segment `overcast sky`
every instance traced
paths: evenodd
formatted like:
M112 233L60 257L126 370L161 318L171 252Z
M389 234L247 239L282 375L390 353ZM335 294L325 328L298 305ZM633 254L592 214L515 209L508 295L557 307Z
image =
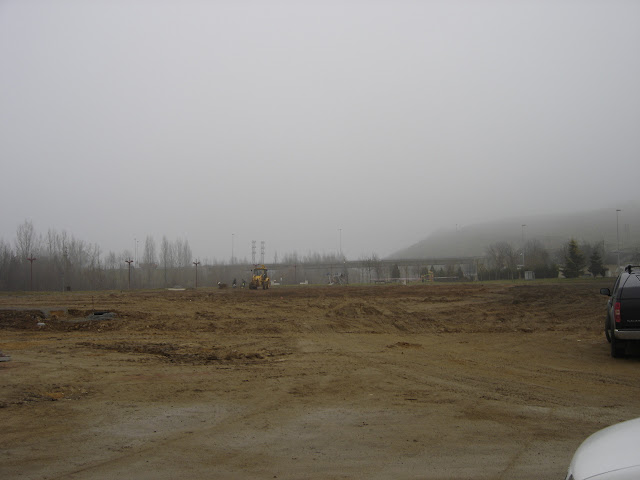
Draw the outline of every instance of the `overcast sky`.
M382 257L422 239L435 230L505 217L612 207L637 198L640 175L640 2L633 0L412 1L404 0L320 1L0 0L0 86L1 238L13 244L17 225L30 219L39 233L55 228L102 247L103 251L133 250L134 238L187 238L196 257L228 261L234 241L235 256L251 258L251 240L266 241L266 261L289 252L335 253L340 249L351 259L374 252Z

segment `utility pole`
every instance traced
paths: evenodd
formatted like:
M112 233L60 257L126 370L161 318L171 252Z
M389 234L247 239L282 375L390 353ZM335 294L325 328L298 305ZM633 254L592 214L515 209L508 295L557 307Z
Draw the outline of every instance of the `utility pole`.
M63 250L63 287L62 285L63 292L66 291L66 274L68 259L68 251L66 247L64 247Z
M339 252L341 259L342 257L342 228L339 228Z
M135 262L134 261L134 260L130 258L124 261L128 264L128 288L130 291L131 279L131 263Z
M232 233L232 245L231 254L232 252L231 259L231 263L233 266L234 262L234 233Z
M197 290L198 286L198 273L197 275L198 270L198 266L200 263L200 261L193 261L195 262L191 262L195 265L195 287Z
M523 269L524 271L525 261L525 230L526 224L522 224L522 245L523 243L522 252L522 263Z
M616 223L617 243L617 263L618 269L620 266L620 250L619 231L619 222L618 215L620 211L621 213L621 209L616 209Z
M30 288L32 292L33 290L33 261L37 260L35 259L32 254L30 257L27 257L27 260L30 261Z

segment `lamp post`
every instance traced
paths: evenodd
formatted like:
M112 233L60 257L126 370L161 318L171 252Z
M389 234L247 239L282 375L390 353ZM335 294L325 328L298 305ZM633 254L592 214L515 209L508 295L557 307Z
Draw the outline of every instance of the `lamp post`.
M27 257L27 260L30 261L30 289L33 290L33 261L37 260L35 259L32 254L30 257Z
M523 269L524 271L525 261L525 230L526 224L522 224L522 263Z
M616 209L616 224L617 244L617 263L618 269L620 266L620 251L619 232L619 221L618 217L620 211L621 213L621 209Z
M124 261L128 264L128 288L130 291L131 277L131 263L133 263L135 261L130 258Z
M68 250L65 246L63 249L63 275L62 273L63 287L62 285L63 292L66 291L66 273L68 261Z
M195 262L191 262L195 265L195 286L196 290L198 286L198 277L197 272L198 266L200 263L200 261L193 261Z

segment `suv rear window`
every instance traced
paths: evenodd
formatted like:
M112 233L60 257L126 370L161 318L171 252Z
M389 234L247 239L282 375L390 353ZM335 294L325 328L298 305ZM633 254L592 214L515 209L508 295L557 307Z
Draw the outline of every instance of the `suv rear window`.
M630 275L627 280L624 284L621 291L621 299L640 299L640 275Z

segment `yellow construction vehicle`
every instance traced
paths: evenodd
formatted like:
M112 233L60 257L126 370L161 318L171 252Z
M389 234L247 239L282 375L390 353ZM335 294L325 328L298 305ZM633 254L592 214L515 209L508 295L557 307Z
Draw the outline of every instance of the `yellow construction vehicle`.
M260 286L264 289L269 289L271 285L270 279L267 273L267 268L263 265L254 265L254 268L252 270L252 278L249 284L249 289L258 289Z

